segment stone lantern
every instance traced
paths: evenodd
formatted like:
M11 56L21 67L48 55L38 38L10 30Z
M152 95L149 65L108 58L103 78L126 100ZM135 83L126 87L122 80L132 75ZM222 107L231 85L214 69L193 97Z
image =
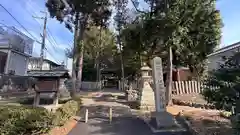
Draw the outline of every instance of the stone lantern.
M141 75L143 82L144 85L145 83L144 82L148 81L146 82L150 83L151 76L149 74L152 69L144 62L143 65L140 70L141 70Z
M148 66L147 65L146 63L143 63L143 65L141 69L141 85L142 83L141 92L140 109L146 111L154 111L155 109L154 92L150 84L151 82L152 77L149 74L152 69Z

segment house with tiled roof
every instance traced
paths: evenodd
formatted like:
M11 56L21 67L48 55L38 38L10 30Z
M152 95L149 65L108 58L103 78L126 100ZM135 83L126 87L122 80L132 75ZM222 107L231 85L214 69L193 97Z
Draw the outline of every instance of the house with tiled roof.
M213 54L208 55L208 71L215 70L219 68L221 64L225 63L224 62L222 58L225 57L227 58L232 56L236 53L240 51L240 42L238 42L233 44L232 44L225 47L223 47L219 49L212 53Z

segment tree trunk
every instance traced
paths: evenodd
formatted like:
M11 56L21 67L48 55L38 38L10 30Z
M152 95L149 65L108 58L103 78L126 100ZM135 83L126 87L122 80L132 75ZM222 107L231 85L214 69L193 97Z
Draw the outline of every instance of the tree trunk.
M124 81L125 83L124 78L125 78L124 75L125 75L124 70L123 56L122 52L123 54L122 50L122 46L120 38L120 31L119 34L117 37L117 41L119 45L120 50L120 54L121 68L121 81L122 83L121 84L122 90L125 90L124 88L125 86L125 84Z
M83 59L84 55L83 56L84 51L84 44L82 42L84 34L84 30L85 32L87 22L88 16L87 14L83 14L79 21L80 21L80 25L79 23L80 28L79 32L78 45L80 46L78 51L79 51L78 59L79 57L78 61L79 59L78 63L79 67L77 79L78 80L78 84L77 86L78 90L79 90L81 86L82 76L83 61L84 57Z
M99 72L100 74L99 69L99 58L97 58L96 65L96 82L99 82L99 76L100 78ZM98 55L98 57L99 57L99 56Z
M75 18L76 16L76 21L77 21L75 25L74 36L74 40L73 55L72 70L72 90L70 92L71 97L74 97L76 92L76 86L77 74L77 70L76 66L77 62L77 48L79 33L79 21L80 23L79 18L79 13L76 13Z
M170 45L168 52L169 50L168 55L169 55L168 58L168 64L167 71L168 69L167 74L167 78L166 93L166 101L167 105L171 106L172 104L172 71L173 67L172 62L172 48Z
M95 63L97 63L96 67L97 71L97 79L96 77L97 82L100 82L101 78L100 77L100 60L102 48L102 40L101 42L102 34L102 28L100 25L99 34L99 41L98 42L99 50L97 50L97 62Z

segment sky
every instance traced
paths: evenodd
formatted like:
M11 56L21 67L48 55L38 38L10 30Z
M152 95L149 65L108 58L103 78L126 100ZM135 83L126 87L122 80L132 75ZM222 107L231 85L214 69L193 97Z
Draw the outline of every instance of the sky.
M31 16L43 17L45 15L39 11L45 11L45 5L44 0L0 0L0 4L4 6L34 37L30 36L6 11L0 6L0 22L8 26L13 26L15 27L30 37L37 40L41 42L41 38L40 33L42 33L43 19L35 19ZM66 29L64 25L52 18L51 19L48 14L48 23L47 21L48 33L46 43L46 58L59 63L66 61L66 57L64 51L67 48L71 48L73 43L73 33ZM224 26L222 29L222 38L220 48L234 43L240 41L240 24L239 26L240 18L240 10L239 6L240 4L240 0L218 0L217 7L220 11ZM35 41L33 48L33 56L39 56L40 52L41 45ZM71 68L71 63L72 62L68 61L69 68ZM144 7L144 4L140 3L140 7ZM132 4L129 4L129 7L132 8Z

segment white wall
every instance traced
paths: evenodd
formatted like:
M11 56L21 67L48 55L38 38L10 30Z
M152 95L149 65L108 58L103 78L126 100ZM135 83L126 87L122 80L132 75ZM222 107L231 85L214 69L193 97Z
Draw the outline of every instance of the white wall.
M10 55L9 63L8 68L8 70L6 71L13 70L15 71L15 75L26 75L27 70L28 58L28 57L19 54L14 52L11 52Z
M37 60L32 60L32 61L28 63L28 70L40 70L40 62ZM50 70L50 64L48 62L44 61L43 63L43 67L42 70Z
M69 71L70 76L72 73L72 62L73 60L69 58L67 60L67 68Z
M50 70L50 64L44 61L43 63L43 67L42 70Z

